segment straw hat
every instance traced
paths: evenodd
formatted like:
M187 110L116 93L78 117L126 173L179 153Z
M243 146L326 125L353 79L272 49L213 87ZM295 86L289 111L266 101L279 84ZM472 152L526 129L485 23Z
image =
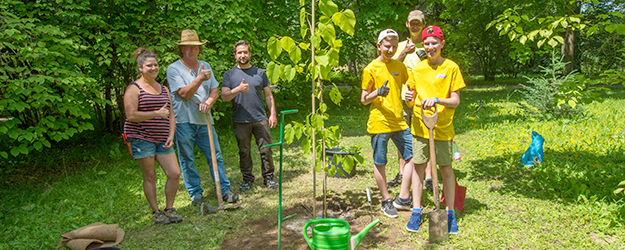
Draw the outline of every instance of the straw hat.
M195 30L183 30L181 33L181 42L179 43L175 43L175 45L202 45L208 41L206 39L204 42L200 42L199 38Z

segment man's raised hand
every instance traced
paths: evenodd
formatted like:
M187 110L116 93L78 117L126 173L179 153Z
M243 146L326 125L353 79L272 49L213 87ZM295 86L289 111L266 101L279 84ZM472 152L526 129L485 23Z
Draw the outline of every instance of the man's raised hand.
M245 79L243 79L238 87L240 91L240 93L247 93L249 90L249 84L247 84L245 83Z
M204 64L202 64L201 67L201 69L197 77L200 78L201 81L206 81L210 79L212 75L212 71L210 69L206 70L204 68Z
M405 100L408 102L410 102L414 100L415 90L411 88L409 84L406 84L407 88L407 90L405 96Z

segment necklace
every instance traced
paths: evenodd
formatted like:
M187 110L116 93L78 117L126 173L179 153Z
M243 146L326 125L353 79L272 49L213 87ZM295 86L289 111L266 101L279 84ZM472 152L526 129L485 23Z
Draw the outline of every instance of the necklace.
M188 70L189 68L189 72L191 76L194 76L193 71L192 69L185 64L183 59L181 58L180 60L184 67L185 66Z

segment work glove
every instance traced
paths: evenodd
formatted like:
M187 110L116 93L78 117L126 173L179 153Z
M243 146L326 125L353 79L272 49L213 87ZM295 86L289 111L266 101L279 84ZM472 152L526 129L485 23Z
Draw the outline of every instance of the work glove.
M416 53L417 55L420 59L422 61L426 59L427 59L427 52L426 54L425 50L417 50Z
M388 82L388 80L386 80L384 84L379 88L378 87L377 92L378 96L386 97L388 95L390 88L386 86Z

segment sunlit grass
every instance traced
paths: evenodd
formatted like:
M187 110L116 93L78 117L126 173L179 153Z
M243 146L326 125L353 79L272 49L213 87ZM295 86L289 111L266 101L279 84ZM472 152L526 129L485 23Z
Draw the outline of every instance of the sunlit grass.
M485 88L467 88L461 92L461 103L455 118L456 140L462 152L462 162L453 163L459 183L468 188L465 208L458 216L461 233L439 247L443 249L617 249L625 247L625 206L623 196L612 193L620 181L625 180L624 123L625 91L621 88L611 89L605 101L586 105L584 115L576 118L542 121L526 116L517 106L519 96L515 88L489 87ZM59 150L38 160L55 162L43 170L22 172L2 171L3 188L0 192L0 249L49 249L55 247L62 233L94 222L118 223L127 233L119 247L123 249L220 249L223 241L242 234L252 237L260 233L252 230L247 223L276 216L278 195L261 186L262 180L256 182L253 190L241 195L243 209L201 217L198 207L192 207L181 179L175 206L186 221L168 226L154 225L141 186L142 177L137 164L126 155L118 138L105 138L91 146L86 145L74 150ZM341 108L331 104L329 125L338 124L344 129L343 146L362 146L365 164L357 166L357 177L350 179L328 179L329 195L359 194L352 197L356 216L368 216L368 206L364 192L365 187L377 190L372 171L370 137L366 132L367 108L359 103L343 103ZM283 210L312 205L312 176L309 158L295 145L284 150ZM388 219L379 215L379 195L374 193L374 211L384 224L378 235L395 238L410 249L422 249L429 235L426 229L414 234L405 232L405 219ZM236 193L241 182L236 142L230 126L220 126L218 131L229 178ZM545 161L531 169L520 164L520 158L530 143L532 130L545 136ZM199 152L196 157L204 183L206 202L212 205L217 203L205 160ZM164 205L164 175L160 169L156 172L159 204ZM388 176L397 173L397 154L389 153ZM387 241L360 245L368 249L391 249ZM301 119L310 111L302 106L300 112L287 119ZM321 195L321 174L317 174L317 200ZM431 195L426 195L425 208L432 208ZM260 176L258 161L255 157L255 175ZM274 159L278 168L278 149L274 148ZM278 129L272 129L273 139L278 137ZM484 107L478 110L478 100L483 100ZM391 189L392 196L397 195L398 189ZM388 152L396 152L392 144Z

